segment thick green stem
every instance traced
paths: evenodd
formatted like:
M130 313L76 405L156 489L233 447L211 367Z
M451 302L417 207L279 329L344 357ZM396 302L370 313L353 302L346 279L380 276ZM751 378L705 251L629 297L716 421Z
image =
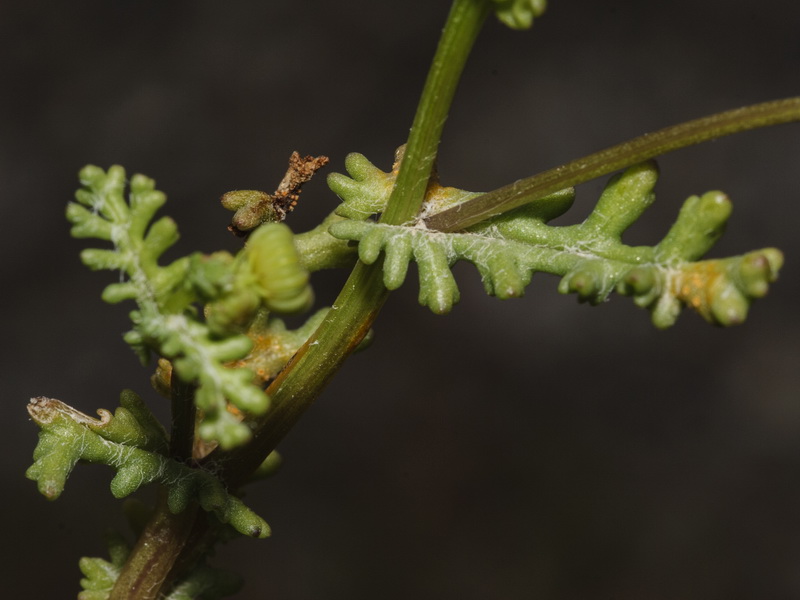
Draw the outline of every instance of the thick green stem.
M716 114L663 129L625 142L476 197L459 205L426 218L425 223L428 228L441 231L456 231L556 192L675 150L743 131L800 120L800 97L796 97L753 105Z
M381 264L367 266L358 262L325 321L268 389L272 402L270 410L257 426L251 443L224 456L212 457L222 462L224 478L234 487L244 482L293 426L368 332L388 294L383 284ZM444 124L462 71L475 40L491 6L486 0L454 0L425 84L406 147L405 154L397 181L381 221L391 224L399 224L409 221L419 212L432 170Z

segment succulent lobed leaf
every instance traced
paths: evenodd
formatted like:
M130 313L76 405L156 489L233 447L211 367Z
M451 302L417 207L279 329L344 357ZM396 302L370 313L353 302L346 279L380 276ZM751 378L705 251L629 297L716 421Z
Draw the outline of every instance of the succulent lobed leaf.
M260 538L267 537L271 531L266 522L243 504L241 500L228 492L222 482L209 472L192 468L169 458L150 448L165 446L163 438L152 440L148 435L158 436L152 415L140 413L144 406L139 400L132 401L132 392L123 392L123 403L131 407L122 412L118 408L114 417L106 410L98 411L102 419L92 418L58 400L46 398L34 398L28 406L29 413L40 428L40 440L34 452L34 463L25 474L28 478L37 481L40 492L49 499L56 499L63 491L67 477L79 460L111 466L118 472L110 484L114 497L121 498L129 495L145 484L156 481L168 487L168 504L173 513L182 512L193 499L206 511L213 512L221 522L228 523L243 535Z
M364 220L377 213L383 211L394 184L399 168L399 156L396 155L394 166L390 173L386 173L376 167L364 156L358 153L350 153L345 160L345 167L350 177L337 173L328 174L327 183L329 188L343 200L342 204L337 207L334 214L354 220Z
M449 233L427 230L421 221L409 226L391 226L363 219L364 211L358 211L359 218L332 223L329 230L334 237L357 242L359 259L370 265L384 254L384 283L388 289L396 289L405 281L409 260L417 261L420 284L420 303L437 313L447 313L459 299L459 290L450 269L459 259L473 263L481 274L487 293L504 299L521 296L536 271L562 275L559 292L577 294L579 300L596 304L605 300L612 291L632 295L637 305L650 308L655 326L662 328L674 324L682 306L690 306L709 322L726 326L742 322L753 299L763 296L779 271L783 258L778 250L766 249L737 257L697 262L718 240L731 213L731 203L725 195L716 191L687 199L676 221L662 241L654 246L631 247L622 243L622 235L652 203L659 169L653 160L633 166L609 180L594 210L582 224L566 226L550 226L547 222L568 210L574 198L573 190L565 190L473 226L462 232ZM344 189L343 205L382 210L386 197L366 198L371 189L355 186ZM436 184L430 187L422 215L434 214L447 206L439 194L446 189L448 199L472 197L466 192L455 193Z
M401 146L396 150L392 170L387 173L377 168L363 155L356 153L348 154L345 165L350 177L335 172L328 176L328 186L344 201L334 211L336 215L353 220L365 220L374 215L383 212L393 189L405 151L405 146ZM424 214L439 211L479 195L452 187L443 187L439 183L435 169L426 190Z
M92 269L120 270L126 280L106 286L102 299L112 303L133 299L139 307L130 314L135 327L124 338L145 362L152 352L171 360L179 378L197 385L196 404L204 413L198 432L205 440L218 442L225 449L245 443L251 436L250 428L239 417L227 411L229 401L241 411L256 415L263 414L268 409L269 399L257 384L252 371L246 368L230 369L228 363L239 361L251 352L253 342L243 333L261 308L286 314L306 310L314 300L307 273L297 252L292 232L282 223L266 223L253 231L245 248L236 257L222 251L208 256L193 254L161 267L158 260L178 239L177 225L167 216L152 222L156 212L165 202L166 196L156 189L153 180L138 174L131 178L129 199L125 200L125 170L115 165L107 171L89 165L80 172L82 187L76 194L76 202L67 206L67 216L73 225L72 234L78 237L92 237L112 242L113 249L85 249L81 259ZM193 305L199 302L207 304L207 319L201 319Z
M303 267L293 241L293 235L287 225L273 223L263 225L251 234L244 253L254 281L253 285L268 310L284 314L303 312L309 309L313 301L313 293L309 283L309 274Z

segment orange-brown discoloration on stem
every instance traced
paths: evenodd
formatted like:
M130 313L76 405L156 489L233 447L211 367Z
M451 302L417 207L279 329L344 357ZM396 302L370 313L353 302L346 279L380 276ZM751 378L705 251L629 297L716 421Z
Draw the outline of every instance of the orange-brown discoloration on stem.
M232 362L229 366L233 368L247 367L255 373L257 380L264 384L278 375L274 365L286 363L294 352L292 348L281 340L280 336L272 334L255 334L249 336L253 342L253 347L248 356L238 361Z
M351 354L361 343L368 334L379 311L375 310L370 312L369 311L367 318L362 321L358 329L354 330L353 334L350 338L346 350L347 355Z
M448 186L441 185L436 161L434 163L425 193L422 216L433 214L455 205L479 194ZM391 173L387 179L389 190L395 184L405 152L406 145L397 148Z

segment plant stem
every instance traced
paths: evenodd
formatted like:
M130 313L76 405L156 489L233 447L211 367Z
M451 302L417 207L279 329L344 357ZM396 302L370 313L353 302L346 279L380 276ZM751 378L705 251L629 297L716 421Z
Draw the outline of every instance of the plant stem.
M171 394L171 415L170 456L174 459L182 462L191 459L194 445L194 437L196 413L196 407L194 401L195 386L180 379L173 369L170 380Z
M644 135L489 192L426 218L424 222L427 228L446 232L460 230L563 189L574 186L668 152L743 131L800 120L800 96L735 109L687 122Z
M335 223L345 219L331 212L319 225L312 229L294 236L294 243L304 268L311 272L332 268L352 268L357 258L357 249L344 240L337 239L328 233L330 226Z
M222 475L233 490L244 483L311 404L345 360L365 336L388 294L383 284L381 266L357 264L325 321L267 390L273 400L271 409L255 430L253 440L246 447L225 453L216 450L206 459L222 465ZM402 223L416 215L423 201L442 130L463 67L489 9L488 0L455 0L444 29L423 91L407 145L406 156L385 215L386 222ZM187 541L196 522L196 505L177 515L170 514L163 493L155 512L136 544L110 596L111 600L152 600L156 598ZM173 435L178 434L171 452L178 456L185 454L188 437L188 414L175 415ZM183 412L180 398L191 391L178 386L173 386L173 409Z
M198 508L193 505L180 514L172 514L167 505L165 492L162 488L154 512L131 552L110 595L108 600L147 600L159 598L161 590L175 562L182 551L195 523ZM182 381L173 370L170 377L171 415L170 456L177 461L183 462L191 459L193 450L196 408L194 402L195 386Z
M490 9L490 3L486 0L455 0L452 7L429 72L412 126L395 187L380 221L389 224L399 225L415 217L420 210L436 156L442 132L458 82L472 47Z
M250 444L221 456L209 456L223 464L223 478L234 488L242 484L276 446L315 399L367 333L388 295L383 283L381 264L366 265L358 262L326 319L267 390L271 398L271 408L258 424ZM381 221L390 224L401 224L413 218L420 210L438 148L442 130L461 74L472 47L490 8L488 0L455 0L442 33L419 103L395 186Z
M166 500L166 492L162 489L159 495L159 500L154 513L144 530L140 535L128 559L109 596L109 600L155 600L161 597L161 591L165 581L182 550L192 530L197 514L197 506L193 503L182 513L174 514L169 511Z

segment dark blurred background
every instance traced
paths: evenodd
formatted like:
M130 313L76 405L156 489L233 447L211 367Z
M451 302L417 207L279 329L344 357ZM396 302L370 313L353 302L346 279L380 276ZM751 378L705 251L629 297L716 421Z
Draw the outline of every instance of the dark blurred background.
M458 267L463 300L448 317L437 317L416 304L416 281L395 292L378 321L372 349L355 357L281 446L286 465L277 477L250 489L247 500L270 521L275 534L267 541L239 540L220 550L215 561L248 577L239 599L521 599L708 600L800 598L800 322L796 299L800 293L800 173L800 125L789 125L736 136L664 157L656 204L626 239L652 245L664 234L686 196L717 188L731 194L736 210L714 257L775 245L787 253L781 279L743 325L725 331L686 313L672 329L659 333L627 297L590 308L556 292L557 278L536 276L525 298L503 303L485 296L472 266ZM118 165L155 177L183 234L177 253L237 247L217 198L232 188L275 189L292 150L331 156L330 171L342 171L345 154L357 150L388 169L395 147L404 141L448 5L445 0L373 1L84 1L65 3L7 0L0 4L0 210L5 228L2 238L3 400L3 583L8 598L74 598L78 590L78 557L103 555L102 530L124 526L106 467L79 467L58 503L48 504L24 476L37 436L24 408L30 396L55 396L87 412L116 406L120 389L132 387L166 415L143 370L119 337L127 328L127 306L105 306L98 296L114 274L88 272L77 259L86 242L71 240L63 214L82 164ZM555 0L530 32L511 32L491 20L478 41L444 133L439 170L445 183L484 191L637 135L712 112L800 93L800 4L792 0L735 3L728 0ZM289 223L297 232L311 227L338 202L320 177L309 184ZM584 219L603 182L584 185L566 223ZM330 303L345 273L316 276L319 301Z

